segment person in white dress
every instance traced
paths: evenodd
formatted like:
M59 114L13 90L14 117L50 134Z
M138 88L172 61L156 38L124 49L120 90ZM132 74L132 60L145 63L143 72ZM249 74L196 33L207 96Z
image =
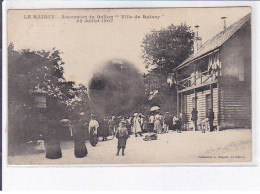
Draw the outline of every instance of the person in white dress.
M97 120L95 119L95 115L92 114L91 117L91 119L89 123L89 129L88 127L89 133L89 139L90 143L92 146L96 146L97 142L98 144L97 131L99 127L99 124Z
M93 128L94 128L94 134L97 134L97 131L99 127L99 124L97 120L96 120L94 115L91 115L91 119L89 123L89 129L88 127L90 133L90 129Z
M138 133L141 137L142 136L141 121L140 117L139 117L138 113L135 113L134 116L133 124L133 128L135 133L135 137L137 137Z
M162 118L160 114L158 114L156 115L155 116L154 131L155 131L159 134L163 133L162 132Z

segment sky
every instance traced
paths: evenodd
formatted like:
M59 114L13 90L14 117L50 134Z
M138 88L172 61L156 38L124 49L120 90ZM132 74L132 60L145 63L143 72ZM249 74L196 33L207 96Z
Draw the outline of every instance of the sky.
M65 63L64 67L65 77L68 80L86 84L90 79L93 73L104 64L105 61L116 59L124 59L135 65L140 72L145 72L145 65L141 55L142 50L140 46L145 35L153 30L159 30L172 24L177 25L184 23L190 26L195 31L194 25L199 25L199 34L202 38L203 43L223 30L223 22L220 18L224 16L227 17L227 26L232 24L244 16L251 12L250 7L231 7L227 8L176 8L144 9L81 9L37 10L8 10L8 43L13 42L15 49L49 50L53 48L59 49L62 53L62 58ZM107 21L102 23L102 17ZM81 21L74 17L78 16Z

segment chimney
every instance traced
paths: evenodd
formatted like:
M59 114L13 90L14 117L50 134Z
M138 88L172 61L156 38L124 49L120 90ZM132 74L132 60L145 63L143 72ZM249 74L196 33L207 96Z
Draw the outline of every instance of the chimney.
M221 17L221 18L224 22L224 31L226 28L226 18L228 17Z
M197 30L195 36L195 40L194 44L195 42L194 49L194 53L195 53L199 50L202 45L202 37L199 37L199 32L198 31L199 25L196 25L195 27Z

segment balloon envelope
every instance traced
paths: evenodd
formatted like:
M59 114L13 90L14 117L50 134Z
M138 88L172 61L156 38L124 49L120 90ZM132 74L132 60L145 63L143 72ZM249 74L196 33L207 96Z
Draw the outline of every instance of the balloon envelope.
M135 111L139 111L143 104L145 95L145 87L142 75L138 71L133 65L125 61L110 61L105 64L102 68L98 69L93 75L88 85L88 89L91 108L92 112L98 115L128 115Z

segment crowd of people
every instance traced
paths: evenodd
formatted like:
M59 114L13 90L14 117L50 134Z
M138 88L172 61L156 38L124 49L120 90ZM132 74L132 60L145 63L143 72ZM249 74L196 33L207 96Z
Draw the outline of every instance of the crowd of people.
M88 127L89 132L93 126L96 135L103 137L103 141L106 141L108 136L115 135L118 128L121 122L123 121L128 132L129 137L132 133L135 137L142 136L146 132L153 132L158 134L167 133L171 130L175 130L181 133L182 127L182 123L180 118L174 117L167 112L163 115L159 112L154 112L149 115L145 116L141 113L135 113L131 116L122 116L122 115L118 117L114 116L110 117L104 117L104 119L100 119L95 117L95 115L92 115Z
M89 140L91 145L94 146L98 143L98 138L101 137L103 141L107 141L109 136L116 137L118 140L118 150L116 155L119 155L120 150L122 149L122 155L124 155L124 151L126 146L127 139L132 135L136 137L140 136L142 137L144 133L160 134L167 133L171 130L175 130L180 134L183 128L182 115L181 113L178 118L173 116L167 112L161 115L160 111L155 111L145 116L141 113L135 113L129 116L119 116L103 117L98 117L92 114L89 122L84 123L83 127L77 123L80 122L73 123L70 128L70 132L71 136L74 141L74 151L75 157L80 158L85 157L88 153L85 143L87 139ZM46 157L52 159L62 158L62 155L59 140L56 133L55 135L55 130L51 130L47 137L48 137L45 141ZM209 121L201 121L197 123L198 117L198 112L193 109L191 119L193 122L196 131L197 125L201 127L203 133L205 133L205 128L208 128L211 132L213 129L214 112L211 109L210 113L207 119Z

